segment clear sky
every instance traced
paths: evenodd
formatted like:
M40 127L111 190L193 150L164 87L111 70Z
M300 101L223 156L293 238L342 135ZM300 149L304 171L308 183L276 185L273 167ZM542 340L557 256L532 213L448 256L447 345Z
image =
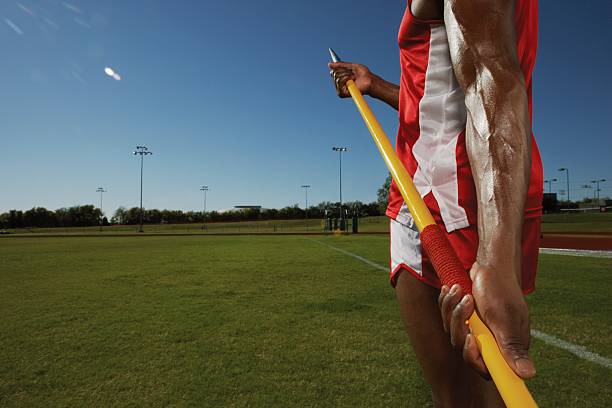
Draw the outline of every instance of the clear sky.
M209 210L247 204L281 207L305 201L301 184L310 184L309 203L338 200L338 156L330 148L336 144L350 147L343 157L343 200L373 201L387 172L351 100L337 100L327 71L327 47L335 48L343 59L364 63L383 78L399 82L397 31L405 6L405 1L270 1L151 1L5 0L0 3L0 34L2 93L0 104L0 211L41 206L51 209L78 204L98 203L97 186L106 188L104 211L111 214L118 206L138 206L139 160L131 154L137 144L146 145L154 154L145 160L144 207L201 210L201 184L209 185ZM543 157L546 178L558 177L553 190L565 188L558 167L570 167L572 198L578 197L578 186L594 178L606 178L601 195L612 195L611 81L612 3L607 0L590 0L586 2L540 1L540 44L534 82L534 128ZM371 103L392 140L396 133L396 113L380 103ZM105 74L104 67L112 67L121 77L120 82Z

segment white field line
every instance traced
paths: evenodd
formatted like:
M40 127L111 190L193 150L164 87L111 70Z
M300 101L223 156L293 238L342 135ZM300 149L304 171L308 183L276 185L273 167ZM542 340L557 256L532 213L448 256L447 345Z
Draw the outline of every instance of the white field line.
M308 239L319 244L327 247L331 249L349 256L361 261L376 269L378 269L387 272L389 271L389 267L385 267L369 260L361 256L345 250L338 248L317 240Z
M589 351L583 346L576 345L565 341L551 335L532 329L530 334L534 337L550 345L552 345L567 351L575 355L584 360L592 362L612 370L612 360L595 353Z
M612 370L612 360L593 352L588 351L584 346L582 346L567 342L556 337L534 329L531 330L531 335L549 345L551 345L569 352L582 359L599 365ZM345 250L314 239L307 239L309 240L356 259L376 269L388 272L389 268L376 263L354 253Z
M607 258L612 258L612 251L600 250L580 250L572 249L550 248L540 248L540 253L544 254L561 255L580 256L584 257Z

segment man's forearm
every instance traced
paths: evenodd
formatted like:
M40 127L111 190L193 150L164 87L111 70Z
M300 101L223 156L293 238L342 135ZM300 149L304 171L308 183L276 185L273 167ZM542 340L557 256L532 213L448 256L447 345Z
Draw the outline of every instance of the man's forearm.
M380 100L386 103L398 111L399 101L399 86L387 81L376 75L372 74L372 82L369 90L368 95L372 97Z
M515 78L508 78L513 75L504 71L496 81L504 81L505 85L489 87L494 91L489 95L494 102L484 99L476 84L466 95L466 104L469 114L466 138L467 147L477 192L479 244L477 262L487 270L514 270L520 280L521 260L521 240L525 201L528 189L531 166L531 136L526 94L523 83Z
M479 243L477 262L486 271L497 271L504 276L513 271L520 280L521 238L525 204L531 169L531 127L524 78L517 57L513 21L514 1L445 0L445 20L454 70L458 81L465 93L465 104L468 112L466 128L466 144L477 192ZM484 18L488 24L481 24Z
M466 88L466 106L468 113L466 143L476 187L478 203L478 221L479 243L477 262L486 271L497 273L504 271L513 271L519 284L521 267L521 241L525 202L528 189L531 166L531 127L524 81L520 70L501 70L497 64L491 64L484 58L472 84Z

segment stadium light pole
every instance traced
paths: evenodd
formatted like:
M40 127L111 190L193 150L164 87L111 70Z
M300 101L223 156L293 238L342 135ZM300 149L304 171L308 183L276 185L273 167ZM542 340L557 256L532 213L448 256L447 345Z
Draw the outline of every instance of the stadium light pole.
M103 204L103 193L108 192L102 187L98 187L96 191L100 193L100 214L101 212L100 219L100 232L102 232L103 216L103 212L102 208Z
M562 167L563 168L559 168L558 171L561 172L565 171L566 173L566 177L567 193L567 197L568 205L569 205L570 200L570 196L569 177L569 170L568 168Z
M591 184L592 183L596 184L596 188L594 192L594 198L595 196L595 191L597 195L597 206L601 205L600 204L600 193L599 195L600 189L600 183L608 181L605 179L598 179L596 180L591 180Z
M305 191L305 219L306 225L305 227L307 231L308 229L308 189L312 186L308 185L302 185L301 188L303 188Z
M205 230L206 228L206 215L207 195L207 191L209 191L209 188L206 184L199 189L203 192L203 224L202 229Z
M305 210L306 218L308 218L308 212L307 214L308 208L308 189L312 186L308 185L302 185L301 188L303 188L305 191Z
M548 183L549 190L549 194L553 193L552 192L552 183L557 181L559 181L555 178L552 179L544 180L544 183Z
M340 210L340 218L341 220L345 217L343 217L342 208L342 157L342 152L345 152L349 149L346 147L333 147L332 149L333 151L337 151L339 154L339 188Z
M586 190L588 189L592 189L592 186L587 184L583 185L581 185L581 188ZM593 203L594 201L594 196L593 198Z
M136 150L132 153L135 155L139 155L141 160L140 173L140 223L139 232L143 233L143 203L142 205L143 197L143 169L144 157L148 155L152 155L153 153L149 151L146 146L136 146Z

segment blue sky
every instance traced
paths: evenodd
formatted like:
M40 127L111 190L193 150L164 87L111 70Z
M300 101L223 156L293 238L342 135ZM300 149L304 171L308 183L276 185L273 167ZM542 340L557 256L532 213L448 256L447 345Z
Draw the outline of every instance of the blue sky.
M137 144L147 145L155 155L145 158L144 203L147 208L201 209L200 185L209 184L209 209L221 209L249 203L275 208L304 202L302 184L310 184L309 203L338 199L338 158L330 147L343 144L351 149L343 157L343 200L373 201L387 173L351 100L337 100L327 70L327 47L334 47L343 58L366 64L376 73L397 83L399 75L396 35L406 2L385 2L384 8L374 1L108 1L4 0L0 5L0 48L4 51L0 74L3 79L0 128L0 211L44 206L49 209L98 202L97 186L106 187L105 206L107 215L119 206L138 206L139 161L131 154ZM612 58L607 50L612 39L610 1L594 0L579 4L570 1L540 2L540 47L534 82L534 128L543 157L546 176L565 180L557 167L570 167L572 198L577 197L578 186L594 178L612 179L612 139L610 135ZM374 101L372 106L393 141L396 133L396 112ZM104 74L104 67L111 67L123 78L119 82ZM603 185L602 195L612 195L612 182ZM566 188L558 181L553 189Z

